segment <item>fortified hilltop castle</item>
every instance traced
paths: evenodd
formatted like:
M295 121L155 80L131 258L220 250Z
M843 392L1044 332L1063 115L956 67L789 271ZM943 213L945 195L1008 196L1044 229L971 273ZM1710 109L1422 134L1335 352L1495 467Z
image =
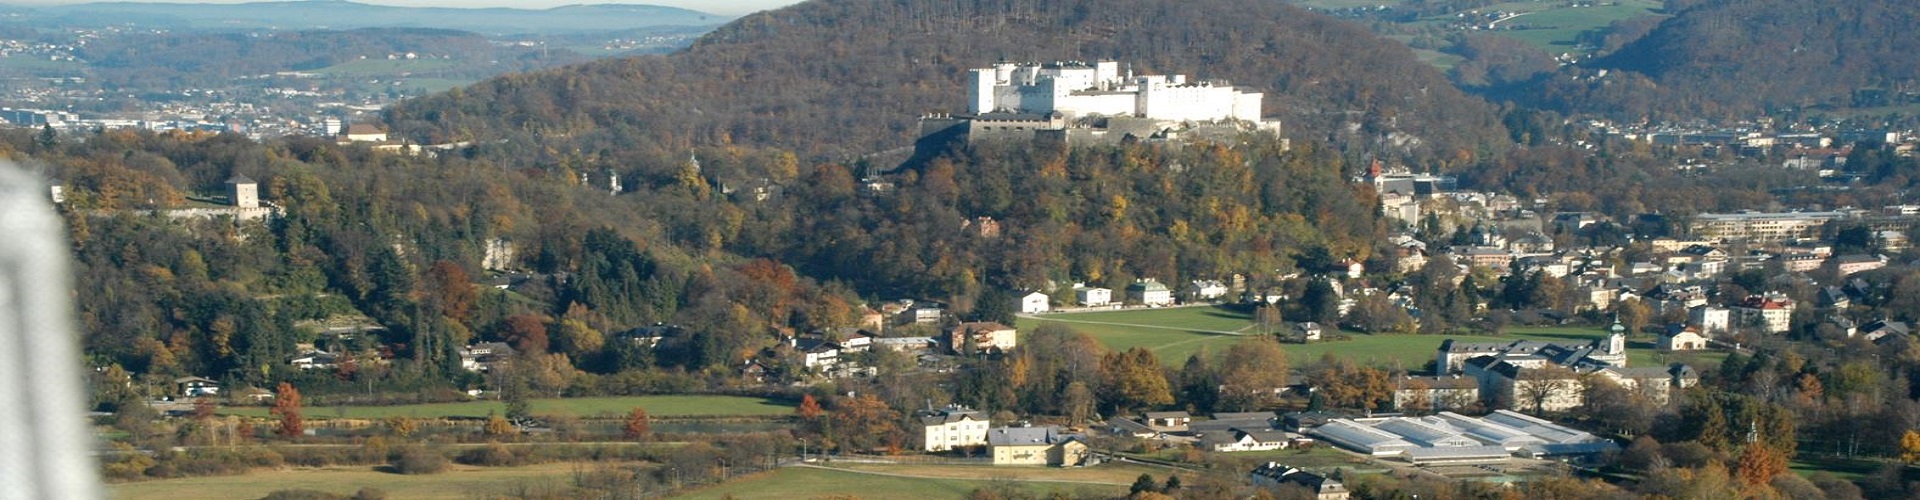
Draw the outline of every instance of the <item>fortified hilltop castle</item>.
M968 115L938 114L922 117L922 145L963 139L971 143L986 140L1047 140L1074 143L1110 143L1176 139L1185 134L1228 137L1252 130L1278 134L1280 122L1261 120L1263 93L1231 86L1225 81L1189 80L1186 75L1136 75L1116 61L1081 62L1073 61L1045 63L1001 63L968 71Z

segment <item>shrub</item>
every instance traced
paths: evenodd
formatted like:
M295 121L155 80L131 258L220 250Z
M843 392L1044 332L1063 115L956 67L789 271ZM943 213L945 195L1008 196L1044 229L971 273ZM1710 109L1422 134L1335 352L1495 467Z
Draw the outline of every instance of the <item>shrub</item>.
M396 457L392 465L395 471L402 474L415 475L433 474L442 472L448 467L449 462L443 454L417 446L411 446L401 450Z
M521 461L514 453L502 444L495 442L490 442L486 446L470 449L460 453L456 460L460 463L464 464L482 466L511 466L518 465Z

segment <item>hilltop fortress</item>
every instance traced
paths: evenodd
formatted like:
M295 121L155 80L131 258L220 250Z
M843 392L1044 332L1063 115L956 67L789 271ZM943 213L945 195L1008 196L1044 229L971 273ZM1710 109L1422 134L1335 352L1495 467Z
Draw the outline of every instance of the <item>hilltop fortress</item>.
M934 114L921 118L922 146L964 139L968 143L986 140L1044 140L1074 143L1106 143L1176 139L1185 134L1228 137L1247 131L1279 132L1279 122L1262 120L1263 93L1235 87L1223 81L1189 80L1186 75L1136 75L1116 61L1081 62L1071 61L1044 63L1001 63L968 71L968 115Z

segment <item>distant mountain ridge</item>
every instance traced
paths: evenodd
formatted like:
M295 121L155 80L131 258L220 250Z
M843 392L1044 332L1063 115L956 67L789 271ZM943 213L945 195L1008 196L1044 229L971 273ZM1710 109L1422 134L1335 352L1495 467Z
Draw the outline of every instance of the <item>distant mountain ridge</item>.
M711 27L730 21L731 17L678 8L639 4L609 4L573 5L544 9L492 8L437 8L372 5L340 0L269 2L230 4L209 4L110 2L38 7L4 6L9 10L23 14L18 20L38 26L75 27L98 27L121 25L163 29L220 31L266 29L292 30L403 27L451 29L491 35L532 34L558 34L625 30L653 26Z
M1361 148L1393 149L1414 155L1472 156L1481 146L1505 139L1492 107L1459 91L1401 44L1375 36L1366 29L1279 2L1248 0L817 0L748 16L713 31L685 50L668 56L615 59L539 73L501 77L459 91L395 105L389 115L396 131L416 142L518 138L560 150L605 151L604 157L643 155L685 157L685 147L727 143L785 148L807 155L842 157L910 145L918 131L915 117L928 112L964 110L964 72L1003 59L1025 61L1114 59L1147 74L1185 74L1204 79L1225 79L1266 93L1266 114L1283 118L1290 133Z
M1888 94L1920 91L1920 30L1920 3L1909 0L1839 0L1821 3L1790 0L1707 0L1683 9L1646 35L1601 60L1536 82L1537 88L1524 90L1522 100L1551 109L1612 114L1625 118L1668 115L1736 117L1789 109L1869 107L1886 104L1862 98L1861 90L1872 89ZM1609 76L1597 77L1596 69L1613 70Z

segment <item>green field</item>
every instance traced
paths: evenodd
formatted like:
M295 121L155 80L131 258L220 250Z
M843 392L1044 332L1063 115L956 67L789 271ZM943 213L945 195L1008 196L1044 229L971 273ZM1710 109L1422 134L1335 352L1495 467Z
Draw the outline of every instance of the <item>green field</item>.
M701 415L750 416L773 416L790 414L795 406L789 402L754 397L688 395L544 399L531 401L534 414L561 414L589 417L603 416L614 417L626 414L636 407L645 408L651 416L658 417ZM471 402L389 406L307 407L304 415L310 419L344 418L375 419L397 416L420 418L479 418L504 411L503 403L496 401L475 401ZM268 409L263 407L222 408L221 413L262 418L268 417Z
M1551 54L1575 51L1576 39L1582 32L1606 29L1612 22L1644 15L1654 15L1654 9L1661 8L1661 2L1645 0L1623 0L1616 5L1584 7L1560 7L1537 11L1502 22L1502 26L1526 26L1527 29L1496 32L1502 35L1525 41ZM1504 4L1487 7L1482 10L1524 11L1538 9L1537 4Z
M390 498L413 500L491 498L519 490L539 491L569 486L575 472L592 471L604 466L590 463L557 463L520 467L501 467L495 468L454 465L448 472L431 475L402 475L377 471L370 467L339 467L319 469L294 469L264 470L237 476L196 477L114 484L107 487L109 497L115 499L186 498L212 500L261 498L274 491L289 489L306 489L349 495L364 487L373 487L387 492Z
M458 62L440 59L370 59L352 61L319 69L313 72L331 76L348 77L365 77L398 76L405 73L434 72L457 69L462 65Z
M1092 336L1110 349L1117 350L1144 347L1154 351L1164 364L1177 365L1201 349L1217 353L1249 337L1223 332L1253 333L1255 328L1248 315L1214 307L1192 307L1109 312L1052 314L1018 320L1018 327L1025 331L1046 323L1061 324ZM1591 340L1603 336L1602 329L1594 327L1512 327L1502 336L1474 336L1346 333L1350 339L1304 344L1286 344L1282 346L1294 367L1303 366L1330 352L1369 365L1418 371L1432 358L1439 343L1449 338L1465 342L1493 342L1525 339L1562 342ZM1677 355L1656 351L1650 342L1638 341L1629 343L1629 365L1634 366L1655 366L1671 362L1690 362L1699 370L1714 366L1726 355L1718 351Z
M1006 482L1042 495L1056 491L1075 496L1080 492L1094 493L1100 496L1122 496L1131 480L1149 468L1105 466L1083 469L1059 469L1035 467L947 466L864 466L861 471L792 467L742 477L728 483L694 491L682 497L697 499L737 498L742 499L801 499L850 496L856 498L961 498L978 488L994 486L996 482ZM1063 482L1014 481L1015 479L1057 481ZM978 476L972 478L950 476Z

